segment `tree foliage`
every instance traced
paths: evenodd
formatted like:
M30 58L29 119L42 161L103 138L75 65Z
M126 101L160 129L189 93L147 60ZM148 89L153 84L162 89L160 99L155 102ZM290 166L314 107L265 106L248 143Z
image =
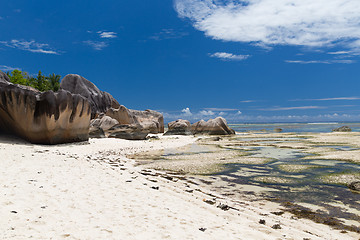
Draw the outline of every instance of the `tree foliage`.
M38 77L33 77L28 74L27 72L23 72L19 70L14 70L11 72L6 72L9 77L11 82L15 84L21 84L19 85L29 86L39 90L40 91L46 91L51 90L55 92L59 90L60 86L60 82L61 76L54 73L53 73L48 76L44 76L40 70L37 76Z

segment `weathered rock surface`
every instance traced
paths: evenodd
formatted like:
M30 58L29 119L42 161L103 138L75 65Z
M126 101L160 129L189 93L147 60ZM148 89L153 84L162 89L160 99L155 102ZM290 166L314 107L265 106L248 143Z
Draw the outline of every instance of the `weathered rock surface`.
M0 82L0 130L17 135L27 140L32 143L49 144L54 144L70 142L83 141L88 140L90 117L91 112L88 101L82 96L68 92L64 90L60 90L55 93L51 91L43 92L38 92L30 90L25 87L9 83Z
M142 129L146 130L150 133L164 133L164 123L163 116L161 113L151 110L140 111L136 110L127 109L125 106L121 105L118 109L111 108L107 110L106 115L112 118L117 120L121 124L137 124L141 125Z
M105 134L102 128L94 126L90 126L89 133L89 137L92 138L105 138Z
M109 138L117 138L129 140L145 140L148 134L148 131L144 130L139 124L128 124L124 125L118 124L109 129L107 132Z
M351 190L358 191L360 192L360 181L355 181L357 182L353 182L349 184L349 187Z
M60 88L68 91L75 94L79 94L84 97L89 101L91 108L91 118L95 118L96 114L100 113L104 113L110 108L118 108L121 106L109 93L101 91L91 82L79 75L75 74L67 74L62 80L60 84Z
M236 133L233 129L229 128L225 119L221 117L218 117L214 119L211 119L206 122L203 120L201 120L195 123L191 126L192 132L194 134L198 134L219 135L231 135Z
M163 135L191 135L191 125L189 121L188 120L178 119L178 120L168 123L168 131Z
M350 127L346 126L341 126L343 127L336 128L331 131L335 132L351 132L352 130Z
M119 124L119 122L117 120L112 118L108 116L103 116L100 118L94 119L90 121L90 127L96 127L100 128L104 131L108 130L109 129L115 125Z
M9 77L4 72L0 71L0 83L9 83L10 81Z
M129 110L136 118L139 124L144 128L150 131L150 133L155 133L153 134L160 133L164 133L164 121L163 116L161 113L151 110L148 109L144 111L133 110Z
M138 122L136 118L129 109L122 105L118 107L120 108L110 108L106 111L105 115L110 117L118 121L120 125L121 124L134 124L138 123Z

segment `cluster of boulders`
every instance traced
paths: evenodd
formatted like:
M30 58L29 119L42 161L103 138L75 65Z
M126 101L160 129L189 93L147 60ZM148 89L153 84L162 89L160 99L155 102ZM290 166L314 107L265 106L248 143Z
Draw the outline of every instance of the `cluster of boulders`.
M150 110L142 111L131 110L119 104L109 93L101 91L92 83L86 79L76 74L70 74L64 77L61 82L59 91L55 92L51 91L41 92L33 88L16 84L12 84L6 74L0 71L0 132L14 134L32 143L47 144L54 144L89 140L89 136L117 137L128 139L145 139L148 133L159 133L164 132L163 114Z
M59 91L55 92L51 91L41 92L33 88L11 83L7 75L0 71L0 132L5 132L17 135L31 143L52 144L81 141L86 141L90 137L100 138L105 137L138 140L146 139L149 133L164 133L164 119L161 113L151 110L140 111L129 109L119 103L108 93L100 90L92 83L83 77L75 74L66 75L61 81ZM191 125L189 121L180 119L168 124L168 130L166 135L183 135L198 134L221 135L235 134L234 130L229 128L224 118L219 117L206 122L202 120Z
M164 133L164 122L162 114L152 110L139 111L128 109L124 106L119 104L109 93L101 91L92 83L86 79L76 74L69 74L62 79L60 86L61 89L84 96L89 102L91 109L91 118L89 132L89 136L95 138L110 137L134 140L144 140L149 133Z
M172 122L168 123L168 131L164 134L167 135L185 135L196 134L219 135L231 135L236 133L233 129L229 128L225 119L221 117L216 117L218 118L208 120L207 122L203 120L201 120L191 125L189 121L180 119Z

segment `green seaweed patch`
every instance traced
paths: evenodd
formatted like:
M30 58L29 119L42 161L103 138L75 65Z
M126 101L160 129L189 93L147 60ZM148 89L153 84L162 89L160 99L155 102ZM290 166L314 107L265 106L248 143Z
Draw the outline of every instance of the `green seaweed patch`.
M222 164L208 164L204 165L190 164L176 164L166 165L168 164L162 165L160 164L156 166L153 166L154 169L162 171L175 171L182 174L198 175L202 175L206 176L208 175L212 175L223 172L229 170L229 168Z
M271 184L290 184L294 183L294 180L287 178L271 176L259 176L261 177L257 177L253 178L253 180L260 182Z
M323 183L332 184L347 185L355 181L360 181L360 172L358 171L354 172L349 172L333 173L326 175L321 176L320 179Z
M284 164L282 165L278 165L278 168L283 171L288 172L300 172L305 171L316 168L322 168L322 166L312 165L306 165L288 164Z

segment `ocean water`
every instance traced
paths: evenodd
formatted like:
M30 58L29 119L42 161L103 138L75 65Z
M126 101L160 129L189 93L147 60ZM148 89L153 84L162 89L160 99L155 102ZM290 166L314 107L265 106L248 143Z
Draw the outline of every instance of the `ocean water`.
M355 132L360 132L360 123L351 123L338 122L334 123L255 123L257 124L234 123L228 125L237 132L261 131L273 132L275 128L280 128L284 131L281 132L296 132L300 133L307 132L321 133L330 132L334 129L343 126L347 126L351 128Z

